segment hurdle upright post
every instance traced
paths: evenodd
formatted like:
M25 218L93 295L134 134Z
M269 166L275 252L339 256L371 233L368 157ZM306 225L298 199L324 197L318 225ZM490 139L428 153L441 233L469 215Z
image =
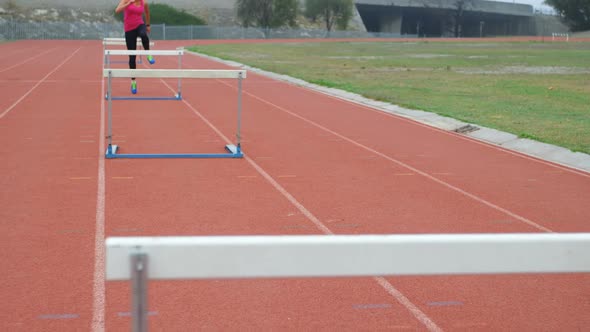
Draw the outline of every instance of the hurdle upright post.
M243 74L240 72L238 75L238 118L236 139L237 139L236 145L236 149L237 153L241 153L241 129L242 107L242 88Z
M110 155L114 153L112 146L112 73L113 72L109 71L107 81L107 97L108 119L108 127L107 138L108 140L107 155Z
M148 288L147 282L148 260L148 256L143 253L135 253L130 255L131 267L132 299L132 332L148 332L148 298L147 294Z
M182 79L180 78L178 78L178 87L177 89L178 93L178 97L179 99L182 98L181 85ZM182 53L184 52L179 52L178 57L178 69L181 70L182 68ZM177 50L185 50L182 48L177 48Z

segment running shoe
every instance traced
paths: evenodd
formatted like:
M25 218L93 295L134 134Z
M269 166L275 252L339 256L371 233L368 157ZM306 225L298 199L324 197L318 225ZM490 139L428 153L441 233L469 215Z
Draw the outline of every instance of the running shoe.
M137 82L134 80L132 80L131 86L131 90L132 94L136 94L137 92Z
M149 55L148 54L147 59L150 64L154 64L155 62L155 60L152 55Z

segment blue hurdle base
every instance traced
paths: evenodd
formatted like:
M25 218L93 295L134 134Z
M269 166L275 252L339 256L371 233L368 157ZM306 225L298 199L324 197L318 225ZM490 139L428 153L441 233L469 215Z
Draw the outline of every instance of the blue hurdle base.
M179 93L171 97L135 97L129 96L125 97L119 96L115 96L111 97L111 100L182 100L182 95ZM108 95L109 94L105 95L105 100L108 100Z
M199 158L203 159L207 158L211 159L216 158L243 158L243 153L239 146L231 145L226 145L225 148L229 153L211 154L212 153L200 154L117 154L118 146L116 145L109 145L106 152L106 159L121 159L125 158L130 159L160 159L173 158L177 159L184 158Z

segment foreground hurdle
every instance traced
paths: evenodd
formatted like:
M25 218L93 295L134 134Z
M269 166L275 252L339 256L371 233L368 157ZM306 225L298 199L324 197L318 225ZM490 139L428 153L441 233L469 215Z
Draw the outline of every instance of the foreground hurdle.
M246 70L199 70L175 69L103 69L103 77L107 78L108 123L108 145L106 153L106 159L119 158L242 158L243 154L241 147L241 128L242 106L242 82L246 77ZM112 82L113 78L133 78L131 77L144 78L176 78L180 79L184 78L189 79L238 79L237 129L236 137L237 141L235 145L231 144L224 146L228 153L200 153L178 154L117 154L118 146L112 144Z
M147 331L147 280L237 278L347 277L409 275L455 275L478 274L545 273L590 273L590 233L549 234L543 233L519 234L460 234L414 235L250 236L177 237L115 237L106 239L106 280L132 280L132 315L134 331Z
M106 63L105 68L110 70L110 56L115 55L142 55L165 56L178 56L178 69L182 69L182 57L184 54L184 48L180 48L176 50L108 50L104 51L105 55ZM115 100L182 100L182 94L181 92L182 88L182 82L181 78L178 78L177 93L172 96L164 97L156 97L134 96L113 96L112 99ZM108 93L105 97L105 99L108 99Z

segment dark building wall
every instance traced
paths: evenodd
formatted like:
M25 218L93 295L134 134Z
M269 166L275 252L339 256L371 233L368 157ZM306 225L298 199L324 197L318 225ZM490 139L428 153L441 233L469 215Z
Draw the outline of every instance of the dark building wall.
M405 35L418 35L422 37L466 37L534 35L538 34L534 24L530 23L534 20L532 6L519 4L499 3L488 1L466 1L462 17L457 17L458 10L455 1L441 1L423 0L419 1L399 0L359 0L355 1L357 9L368 31L375 32L384 32Z

